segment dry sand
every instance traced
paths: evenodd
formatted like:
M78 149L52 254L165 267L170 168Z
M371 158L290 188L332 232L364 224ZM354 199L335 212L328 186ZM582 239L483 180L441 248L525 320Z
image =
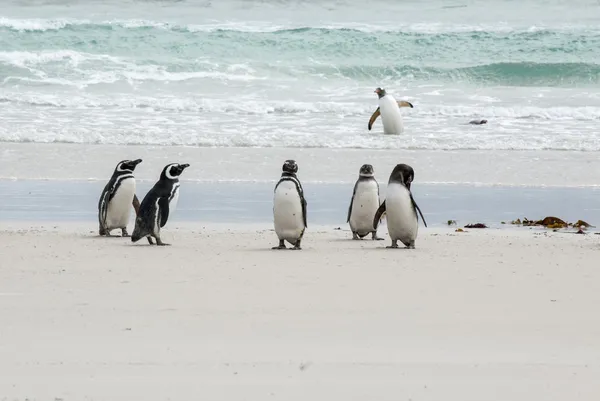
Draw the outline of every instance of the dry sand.
M97 238L94 226L55 224L38 227L0 222L0 398L4 400L276 400L438 400L483 401L600 400L600 269L598 263L600 236L527 230L471 230L456 234L453 229L421 229L416 250L384 250L389 241L351 241L349 232L326 227L308 227L303 251L271 251L277 240L270 226L166 226L163 239L172 247L149 247L143 242L134 245L126 238Z

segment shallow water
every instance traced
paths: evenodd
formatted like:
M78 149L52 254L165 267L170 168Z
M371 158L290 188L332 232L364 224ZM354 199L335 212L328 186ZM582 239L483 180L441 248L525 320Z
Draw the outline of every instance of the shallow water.
M503 227L502 221L508 222L518 218L540 219L549 215L556 216L572 223L581 219L593 224L600 222L600 211L597 200L600 195L600 189L588 188L544 188L480 187L464 185L413 184L413 194L431 228L447 225L447 220L456 220L460 227L470 223L483 222L492 227ZM97 202L105 182L71 181L0 181L0 221L34 221L39 222L82 221L89 222L91 231L97 229ZM202 183L182 181L181 191L177 209L170 217L172 222L241 223L264 223L266 228L272 228L272 200L274 183ZM347 230L347 212L353 185L304 183L304 187L308 204L308 225L336 225ZM139 182L137 194L141 201L153 182ZM381 198L385 198L385 186L381 186Z

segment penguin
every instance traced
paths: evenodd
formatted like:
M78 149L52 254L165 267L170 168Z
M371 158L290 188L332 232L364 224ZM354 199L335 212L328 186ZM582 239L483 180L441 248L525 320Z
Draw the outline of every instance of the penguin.
M130 206L132 204L137 215L140 203L136 195L136 183L133 172L138 164L142 162L141 158L134 160L123 160L118 163L115 168L111 178L102 191L98 204L99 236L111 236L110 231L114 229L121 229L122 237L129 237L127 230L127 225L129 221L130 211Z
M400 135L404 130L401 113L399 107L408 107L413 108L412 102L404 101L398 101L391 95L387 94L385 89L379 87L373 92L378 94L379 100L378 99L379 106L372 115L368 123L368 130L370 131L375 120L381 115L384 130L384 134L393 135Z
M170 163L163 168L159 179L150 191L145 196L140 206L133 233L131 239L132 242L136 242L142 238L147 237L149 244L153 245L152 237L156 238L156 244L159 246L171 245L163 242L160 237L160 230L167 223L169 216L175 209L178 201L180 184L179 177L189 164Z
M352 240L357 240L361 239L371 232L373 240L384 240L381 238L377 237L376 231L373 226L373 218L380 204L379 191L379 187L378 183L374 177L374 170L372 164L363 164L359 171L359 176L355 184L350 204L348 209L347 222L349 223L353 236Z
M412 182L414 178L414 171L411 166L404 164L397 164L390 175L387 188L386 198L376 211L373 221L373 227L377 230L377 226L384 213L386 214L388 230L392 243L388 248L398 248L397 240L400 240L408 249L414 249L418 230L418 211L426 228L427 225L420 209L416 203L410 190Z
M307 224L307 203L304 196L303 188L300 181L297 177L298 167L297 163L293 160L286 160L282 167L282 174L274 189L273 211L275 231L279 240L279 245L271 249L287 249L284 242L287 241L294 246L292 249L297 250L301 250L301 243Z

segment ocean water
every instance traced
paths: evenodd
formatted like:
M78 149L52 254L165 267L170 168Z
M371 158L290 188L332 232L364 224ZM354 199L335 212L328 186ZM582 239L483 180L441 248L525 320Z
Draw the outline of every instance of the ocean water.
M573 223L580 219L594 225L589 231L598 231L600 211L596 201L600 192L600 188L478 187L463 185L420 184L412 186L412 192L426 220L428 227L448 227L447 220L455 220L459 227L472 223L484 223L491 228L522 228L508 223L518 218L541 219L547 216L556 216ZM71 221L88 223L91 230L97 230L97 204L105 182L90 181L20 180L13 182L0 180L0 223L15 222L50 222L55 223ZM176 211L169 216L169 222L232 223L259 224L267 228L272 228L273 220L272 201L274 184L268 183L242 182L207 183L203 182L182 182L180 196ZM317 230L319 226L334 226L348 231L347 215L353 184L328 184L304 183L305 195L308 203L307 218L309 230ZM138 182L138 197L143 198L154 182ZM380 189L381 198L385 198L386 188L384 184ZM134 212L132 207L130 225L134 223ZM537 231L546 229L535 227ZM421 230L424 225L420 219Z
M206 147L282 147L453 150L521 150L600 151L600 2L596 0L555 0L489 1L443 0L394 2L250 0L190 1L141 1L7 0L0 9L0 142L103 144L178 145ZM406 132L401 136L383 136L380 120L369 133L366 123L378 104L373 90L380 85L397 98L412 101L414 109L402 109ZM466 124L473 118L487 118L490 124L476 127Z

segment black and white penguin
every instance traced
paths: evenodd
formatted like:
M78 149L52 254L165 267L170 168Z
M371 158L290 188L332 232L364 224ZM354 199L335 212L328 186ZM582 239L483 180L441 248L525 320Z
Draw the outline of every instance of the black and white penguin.
M404 131L404 127L400 107L408 107L413 108L413 105L407 101L398 101L391 95L386 93L386 89L378 88L373 92L377 93L379 106L372 115L369 121L368 126L369 131L370 131L376 119L381 115L384 130L384 134L393 135L399 135Z
M137 165L143 161L140 158L135 160L122 160L117 164L111 177L101 194L98 205L99 236L110 236L110 231L114 229L121 229L122 233L122 237L128 237L127 226L129 221L131 204L133 206L137 216L140 203L136 195L136 181L133 173Z
M378 224L384 213L386 214L388 230L392 244L386 248L398 248L397 240L400 240L407 248L414 249L418 230L418 211L426 228L426 222L410 191L411 185L414 178L414 171L411 166L404 164L397 164L390 175L386 193L386 198L380 206L375 214L373 221L373 225L376 230Z
M372 164L363 164L359 171L359 176L355 184L351 201L349 206L347 220L353 234L353 240L360 240L371 232L373 240L384 240L376 236L376 230L373 226L373 218L380 205L379 191L379 187L378 183L374 177L374 170Z
M160 246L167 245L171 245L161 241L160 234L160 230L167 223L169 216L175 209L178 201L180 184L179 177L190 164L184 164L172 163L165 166L162 171L159 180L145 196L140 206L133 233L131 238L132 242L136 242L142 238L147 237L149 243L153 245L152 236L156 239L156 244Z
M294 160L286 160L283 165L282 170L282 174L274 189L274 201L273 210L275 231L279 239L279 245L271 249L286 249L285 240L294 245L293 249L297 250L301 250L301 241L307 226L307 205L301 183L297 177L298 166Z

